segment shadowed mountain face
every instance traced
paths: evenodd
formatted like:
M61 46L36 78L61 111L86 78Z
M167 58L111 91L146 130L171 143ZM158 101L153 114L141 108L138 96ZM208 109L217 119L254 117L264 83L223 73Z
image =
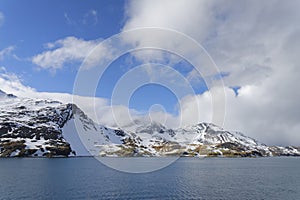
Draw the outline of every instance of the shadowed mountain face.
M0 91L0 97L7 97L12 98L16 98L16 96L12 94L8 94L1 90Z
M4 157L45 156L49 157L58 156L85 156L89 155L106 156L213 156L236 157L277 156L300 156L300 149L292 146L287 147L267 146L257 141L238 132L229 132L213 124L207 123L202 123L177 129L169 129L158 123L153 123L137 122L124 130L111 128L94 123L80 108L73 104L63 104L57 101L50 100L23 98L19 98L11 94L7 94L0 89L0 157Z

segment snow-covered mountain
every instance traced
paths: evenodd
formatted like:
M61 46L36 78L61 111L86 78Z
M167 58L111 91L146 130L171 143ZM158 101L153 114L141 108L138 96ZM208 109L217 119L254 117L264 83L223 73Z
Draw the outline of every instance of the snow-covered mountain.
M300 149L295 147L270 147L242 134L238 132L229 132L213 124L207 123L202 123L177 129L170 129L158 123L141 121L136 121L122 129L112 128L97 124L93 121L77 106L73 104L64 104L57 101L41 99L20 98L11 94L7 94L0 89L0 157L25 156L45 156L49 157L58 156L86 156L90 155L103 156L228 156L232 157L269 156L279 156L283 155L300 156Z
M86 155L93 154L95 145L101 145L113 143L120 143L125 136L117 136L120 131L111 129L97 125L90 119L74 104L63 104L57 101L40 99L20 98L5 93L1 90L0 103L0 157L21 156L46 156L50 157L55 156ZM92 148L86 149L81 140ZM76 131L75 124L82 136Z

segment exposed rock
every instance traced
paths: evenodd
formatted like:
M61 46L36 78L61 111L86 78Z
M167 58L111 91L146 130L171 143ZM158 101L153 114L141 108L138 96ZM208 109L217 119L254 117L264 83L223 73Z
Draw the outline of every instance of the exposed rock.
M218 156L227 157L250 157L273 156L300 156L300 151L299 147L287 146L289 147L268 146L238 132L229 132L213 124L207 123L202 123L177 129L170 129L158 123L135 121L134 127L127 126L128 129L110 128L95 123L77 106L73 104L63 104L57 101L50 100L19 98L12 95L8 95L0 90L0 157L26 157L30 156L61 157L67 157L73 155L81 155L81 152L77 151L79 143L83 142L89 154L93 155L110 156L200 156L214 157ZM75 126L75 121L82 134L80 140L74 143L73 139L79 134Z

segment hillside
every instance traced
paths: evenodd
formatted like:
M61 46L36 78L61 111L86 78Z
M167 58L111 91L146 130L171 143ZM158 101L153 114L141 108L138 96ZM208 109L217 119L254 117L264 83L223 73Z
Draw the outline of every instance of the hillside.
M238 132L230 132L210 123L202 123L177 129L169 129L158 123L148 123L138 121L130 125L124 130L112 128L97 124L93 121L77 106L73 104L65 104L53 100L22 98L0 91L0 157L30 157L34 156L41 157L94 156L118 156L122 157L135 156L202 156L246 157L269 156L300 156L300 148L289 146L290 147L268 146L257 141Z

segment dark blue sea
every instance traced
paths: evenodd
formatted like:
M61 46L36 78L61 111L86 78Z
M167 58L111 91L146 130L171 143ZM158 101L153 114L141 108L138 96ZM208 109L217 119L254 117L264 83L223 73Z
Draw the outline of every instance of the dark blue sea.
M160 170L148 173L135 174L122 172L109 168L92 157L83 157L81 158L58 158L54 159L38 158L18 158L0 159L0 199L72 199L192 199L235 199L239 200L244 199L293 199L291 200L300 199L300 158L285 157L273 158L181 158L169 166Z

